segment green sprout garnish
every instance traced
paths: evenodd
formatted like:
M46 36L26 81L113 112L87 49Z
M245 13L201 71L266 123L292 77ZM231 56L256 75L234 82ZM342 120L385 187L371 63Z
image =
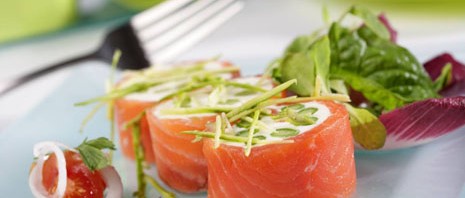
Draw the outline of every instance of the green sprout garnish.
M234 121L240 118L241 117L235 117L235 116L241 112L245 111L270 98L274 96L283 91L292 85L296 83L296 82L295 78L294 80L290 80L258 96L257 96L246 102L242 105L227 113L228 118L230 118L230 121ZM231 119L234 117L235 119Z
M253 120L249 129L249 133L247 138L247 142L245 151L245 155L248 156L250 155L251 150L252 146L252 142L254 131L256 127L257 123L258 120L260 115L260 111L258 110L256 111L255 111L253 116Z
M270 134L270 135L274 137L285 138L295 136L299 134L299 131L297 129L289 128L278 128L280 129L276 129L276 131Z

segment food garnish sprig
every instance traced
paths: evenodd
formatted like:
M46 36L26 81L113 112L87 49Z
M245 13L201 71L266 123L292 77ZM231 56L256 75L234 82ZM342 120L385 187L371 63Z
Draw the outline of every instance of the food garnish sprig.
M73 161L81 161L75 158L75 155L71 155L73 159L67 159L65 152L77 153L82 162L88 169L92 173L97 171L105 184L107 189L106 194L109 197L123 197L123 187L119 176L115 169L111 165L111 160L108 154L102 151L105 149L112 150L116 149L113 142L103 137L90 140L85 139L77 148L71 148L59 142L48 141L37 143L34 147L34 164L31 170L29 181L29 185L34 196L39 197L62 197L69 193L75 195L73 191L67 192L67 190L74 190L77 188L86 188L78 183L72 183L74 179L69 177L69 174L84 174L84 170L77 172L68 173L68 169L73 169ZM56 186L52 190L53 194L49 194L45 188L43 181L45 171L43 170L47 160L49 160L51 155L55 156L57 173ZM72 164L67 166L68 161Z
M363 96L360 102L349 103L345 104L350 116L351 126L355 142L365 149L379 149L383 147L386 139L386 129L377 116L415 102L440 97L438 91L446 85L451 73L450 65L443 67L440 76L433 82L423 67L410 51L396 43L389 31L387 22L380 19L384 16L377 16L365 8L358 6L351 6L337 21L330 22L327 12L324 12L327 25L313 34L300 36L294 39L286 49L282 56L276 59L267 70L267 75L281 83L291 79L297 79L299 83L289 89L299 96L317 96L319 84L321 85L321 95L325 96L330 90L338 94L351 94ZM359 21L349 21L357 17Z
M270 116L267 107L274 105L285 103L292 103L326 99L333 100L342 98L328 96L306 97L298 98L294 96L283 98L279 94L297 82L295 79L286 82L245 102L240 106L228 111L221 112L221 115L217 115L214 129L214 133L203 131L185 131L181 133L197 136L193 141L198 141L202 138L210 138L214 139L214 144L215 148L218 148L221 142L240 143L245 144L244 152L246 156L250 155L251 149L253 145L259 145L281 143L292 143L294 140L267 140L262 136L255 136L254 133L259 129L271 130L269 126L258 119L262 116ZM283 109L281 116L292 119L294 123L305 125L313 124L314 120L310 123L304 115L315 113L307 110L310 109L298 109L302 112L294 116L288 116L289 111ZM277 137L290 137L297 134L295 130L291 129L279 129L271 134ZM249 124L242 124L246 130L244 131L234 131L231 126L231 122L237 122L236 126L244 122ZM347 97L342 97L343 101L347 101ZM309 119L313 119L310 115ZM210 113L210 111L205 111L206 112Z
M146 191L147 181L161 194L163 198L173 198L176 196L171 192L164 188L153 178L145 173L144 167L146 167L144 157L144 148L142 147L141 138L140 121L145 115L145 111L140 114L125 124L124 127L125 129L130 127L133 135L132 141L133 149L135 153L136 169L137 184L138 188L133 194L134 197L142 198L146 198Z

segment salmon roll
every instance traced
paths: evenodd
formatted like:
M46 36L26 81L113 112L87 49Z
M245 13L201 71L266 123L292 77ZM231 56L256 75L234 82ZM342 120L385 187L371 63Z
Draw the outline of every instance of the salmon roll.
M146 113L148 119L157 168L160 178L169 186L181 192L190 193L201 191L206 189L208 176L207 163L203 154L203 143L200 141L196 141L196 136L183 134L184 131L208 131L216 121L216 116L222 113L228 112L241 105L245 102L268 90L272 89L273 85L271 79L258 77L247 77L234 79L227 81L212 82L209 86L198 89L188 93L183 93L179 96L158 105ZM201 81L200 83L211 83L208 81Z
M137 117L147 109L156 105L165 97L175 92L180 87L184 86L196 73L201 74L204 72L214 72L211 74L226 79L238 77L240 75L238 70L220 71L225 68L236 68L228 62L214 61L207 62L186 63L175 65L168 65L152 68L142 71L126 73L122 80L118 85L118 89L125 89L138 84L142 85L148 82L156 82L157 80L166 79L159 83L155 83L149 88L143 91L134 91L120 98L116 99L114 103L115 113L115 119L119 132L119 138L122 154L127 157L133 160L135 159L134 147L132 144L132 129L125 126L128 122ZM146 118L144 116L140 118L139 125L141 132L141 140L144 152L145 160L147 163L154 164L155 161L150 134Z
M208 165L208 197L212 198L243 197L265 198L280 197L310 197L314 198L349 197L354 193L356 185L356 175L353 150L354 148L348 113L343 105L330 101L309 101L302 103L273 106L267 107L273 111L273 115L264 115L258 111L251 116L244 117L233 126L234 133L221 134L221 139L204 138L203 153ZM250 141L251 147L246 146ZM246 124L240 123L246 120ZM219 141L220 145L214 145Z

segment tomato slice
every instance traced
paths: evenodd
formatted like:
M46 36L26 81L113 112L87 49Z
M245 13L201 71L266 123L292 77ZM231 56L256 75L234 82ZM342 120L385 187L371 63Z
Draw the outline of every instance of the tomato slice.
M104 198L104 191L106 187L105 183L98 171L91 172L83 162L79 153L77 153L70 151L64 151L65 161L66 159L67 179L67 185L64 197L69 198ZM46 190L52 195L56 190L57 185L58 181L58 175L57 162L55 154L51 154L48 159L44 162L43 171L42 169L43 178L42 182Z

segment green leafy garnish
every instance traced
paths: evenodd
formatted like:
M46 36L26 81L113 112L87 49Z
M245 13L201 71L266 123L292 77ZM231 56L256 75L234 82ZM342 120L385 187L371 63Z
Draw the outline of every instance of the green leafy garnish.
M370 101L378 104L388 111L403 106L408 103L438 96L434 89L433 84L428 75L422 66L409 51L402 47L385 39L378 37L372 30L365 26L352 30L342 27L339 23L334 23L328 33L331 41L331 77L344 80L350 86L355 90L360 92Z
M350 10L349 12L354 15L360 17L364 22L367 27L371 29L374 33L381 38L388 40L390 39L390 34L386 27L380 21L377 16L367 9L363 7L357 6L353 6Z
M253 116L253 120L249 129L248 134L246 146L245 151L245 155L248 156L249 156L251 151L252 145L252 141L254 134L255 129L260 115L260 111L258 110L256 111L255 111Z
M280 85L279 85L271 90L253 98L242 105L227 113L227 115L231 122L235 121L236 120L241 118L236 116L236 115L251 108L252 108L258 104L274 96L290 87L292 85L296 83L296 79L292 79ZM247 115L246 113L244 116Z
M309 48L293 53L287 53L279 66L282 81L286 81L292 79L296 79L298 83L291 86L289 89L290 90L301 96L311 96L316 88L317 76L323 81L321 85L324 90L328 90L329 82L330 53L330 45L328 37L324 36L312 44Z
M352 107L352 106L346 103L346 107L349 113L351 126L354 138L354 140L364 148L369 150L382 148L384 145L386 137L386 130L383 124L378 118L366 109Z
M289 128L278 128L280 129L276 129L276 131L270 134L271 136L276 137L285 138L295 136L299 134L299 131L297 129Z
M161 114L166 115L186 115L190 114L209 113L215 113L228 112L232 110L233 108L231 107L218 106L214 107L193 107L181 108L177 108L161 109L160 112Z
M102 150L105 149L116 150L115 146L112 141L111 141L104 137L102 137L92 140L85 140L76 148L79 152L84 163L91 171L99 170L109 165L110 165L110 161L106 155Z
M449 63L448 63L442 68L440 76L434 81L434 88L436 91L440 91L441 90L449 84L452 79L452 65Z

